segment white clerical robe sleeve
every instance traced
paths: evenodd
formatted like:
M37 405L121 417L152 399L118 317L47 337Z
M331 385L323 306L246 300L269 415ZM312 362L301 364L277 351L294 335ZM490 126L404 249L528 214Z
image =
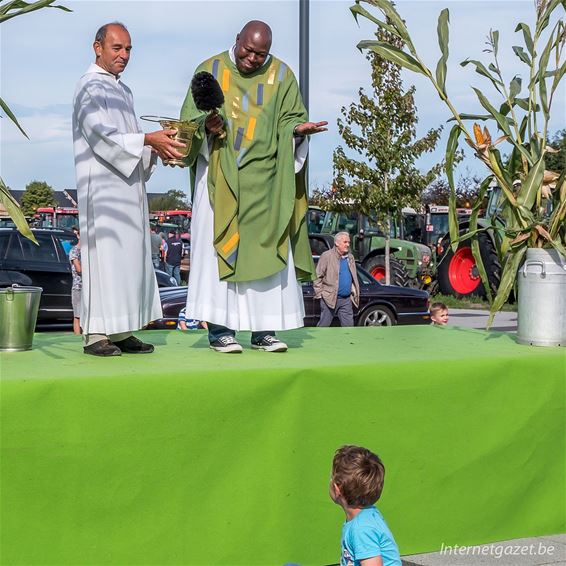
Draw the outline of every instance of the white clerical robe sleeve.
M142 164L144 173L144 177L145 181L149 180L155 169L157 164L157 154L151 151L150 147L144 147L142 154Z
M306 136L293 136L294 155L295 169L295 174L299 173L303 167L307 157L309 148L308 139Z
M144 151L144 133L123 133L118 131L116 124L102 100L94 93L88 92L85 87L78 96L75 103L79 109L77 115L77 119L81 132L92 150L96 155L111 165L127 178L129 178L142 159ZM118 107L111 112L120 112Z

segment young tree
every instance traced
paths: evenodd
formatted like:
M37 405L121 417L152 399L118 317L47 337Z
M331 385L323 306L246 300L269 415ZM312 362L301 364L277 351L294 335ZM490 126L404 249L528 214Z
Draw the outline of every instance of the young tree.
M21 199L21 209L26 216L30 216L34 214L37 208L55 206L56 202L53 189L46 182L32 181L26 187Z
M386 60L375 53L369 52L367 57L371 65L371 93L366 93L363 88L359 88L359 101L342 108L343 119L338 119L338 128L346 146L355 153L355 157L349 157L340 145L333 153L335 190L330 196L329 207L339 210L347 206L354 206L361 214L376 215L383 225L386 238L385 262L386 266L386 283L390 283L389 237L390 215L407 206L418 206L422 192L440 172L441 164L436 165L424 174L414 164L422 154L435 150L442 128L432 129L421 139L416 139L417 111L414 101L415 86L404 90L400 74L400 66ZM403 44L400 38L384 30L379 30L376 35L378 40L402 48Z
M180 190L171 189L166 194L152 198L149 204L150 211L171 210L185 210L189 208L185 193Z

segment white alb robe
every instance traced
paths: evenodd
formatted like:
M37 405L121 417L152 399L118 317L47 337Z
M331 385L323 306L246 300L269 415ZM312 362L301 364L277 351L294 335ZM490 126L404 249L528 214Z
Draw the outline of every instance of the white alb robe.
M81 243L82 280L83 284L81 322L84 334L116 334L140 329L149 322L162 316L156 279L152 263L148 211L145 182L151 175L156 161L149 148L144 146L144 136L135 117L132 94L129 88L113 75L93 63L78 82L73 102L73 134Z
M186 313L188 317L221 325L234 330L271 331L299 328L304 325L304 306L301 285L297 282L291 248L289 252L287 267L280 272L264 279L245 282L231 282L221 281L219 277L217 255L213 245L213 210L209 200L207 181L209 152L207 144L203 142L197 163L194 195L192 206L191 239L191 259ZM304 140L295 146L295 173L299 172L303 166L308 152L308 141Z

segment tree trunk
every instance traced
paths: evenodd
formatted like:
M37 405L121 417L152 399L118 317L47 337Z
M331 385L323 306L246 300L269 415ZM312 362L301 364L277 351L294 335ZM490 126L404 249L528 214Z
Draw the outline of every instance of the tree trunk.
M386 227L385 234L385 266L386 270L385 283L386 285L390 285L391 280L390 263L390 217L388 213L386 220L385 227Z

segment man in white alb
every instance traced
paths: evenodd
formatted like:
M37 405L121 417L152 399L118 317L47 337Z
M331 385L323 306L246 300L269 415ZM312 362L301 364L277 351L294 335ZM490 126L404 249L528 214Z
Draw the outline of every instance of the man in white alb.
M169 137L175 130L165 130L144 134L137 123L131 90L121 82L120 76L128 63L132 46L130 35L123 24L113 23L102 26L97 32L93 46L96 59L77 83L73 106L73 135L81 241L83 287L81 320L84 336L84 352L95 356L118 356L122 353L151 353L154 346L144 343L132 335L132 331L140 329L150 321L162 316L156 280L152 262L148 211L145 184L156 164L156 155L164 158L181 157L177 149L185 146Z

